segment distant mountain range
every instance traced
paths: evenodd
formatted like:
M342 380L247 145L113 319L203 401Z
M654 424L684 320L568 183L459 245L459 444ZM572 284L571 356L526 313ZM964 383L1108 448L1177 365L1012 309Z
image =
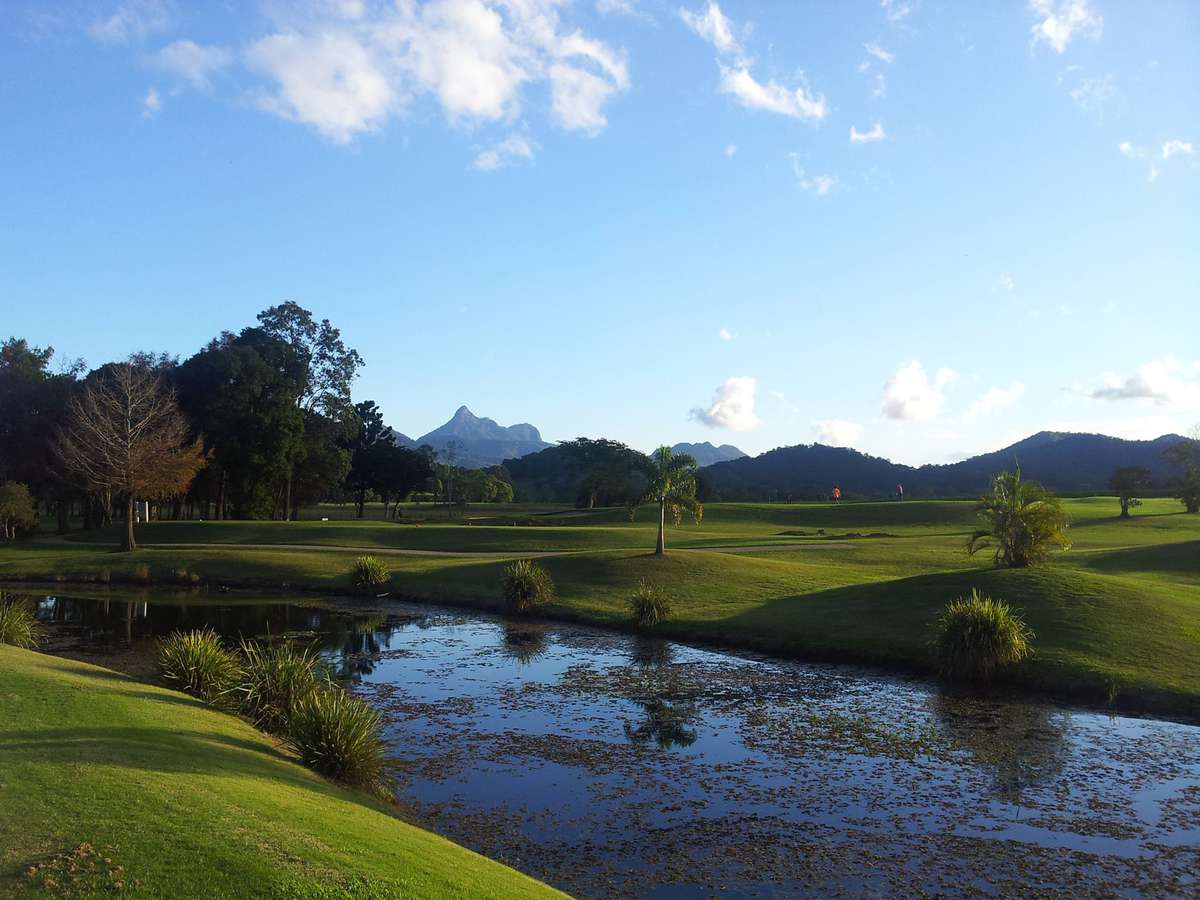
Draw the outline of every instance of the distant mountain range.
M1155 485L1165 485L1172 473L1162 454L1167 447L1188 439L1168 434L1151 441L1133 441L1093 434L1041 432L1008 447L952 464L911 467L849 449L815 444L780 448L754 457L722 462L704 468L703 473L714 498L730 500L761 500L825 498L836 484L847 497L886 497L894 494L898 485L903 485L906 496L960 496L976 494L986 489L993 473L1020 465L1023 474L1060 493L1106 491L1110 475L1121 466L1141 466L1150 470Z
M701 443L678 443L671 448L674 453L685 453L691 455L701 467L721 462L739 459L748 456L738 448L728 444L717 446L708 441Z
M409 443L417 446L428 443L445 460L454 444L455 464L471 468L480 468L502 464L505 459L519 457L551 447L550 443L543 441L537 427L524 423L504 427L491 419L476 416L464 405L459 408L448 422ZM410 441L401 435L396 440Z

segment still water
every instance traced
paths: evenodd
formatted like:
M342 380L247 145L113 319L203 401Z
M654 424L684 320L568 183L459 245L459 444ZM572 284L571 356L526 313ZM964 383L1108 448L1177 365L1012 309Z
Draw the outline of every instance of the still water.
M397 761L396 796L407 818L577 895L658 897L931 894L1197 895L1200 890L1200 727L1059 708L1022 699L951 696L930 685L857 669L785 662L715 652L572 625L517 621L423 605L393 604L370 615L332 605L113 594L105 600L44 597L37 607L57 650L136 671L147 666L155 638L179 627L210 626L231 637L293 637L315 642L354 690L382 710Z

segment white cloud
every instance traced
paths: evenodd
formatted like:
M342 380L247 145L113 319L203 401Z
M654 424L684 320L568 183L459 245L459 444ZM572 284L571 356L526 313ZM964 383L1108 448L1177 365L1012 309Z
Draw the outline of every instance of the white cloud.
M761 424L754 411L757 387L756 379L749 376L727 378L715 391L712 405L708 409L696 408L691 411L690 417L710 427L726 429L737 432L751 431Z
M1025 385L1020 382L1015 382L1006 388L993 387L978 398L971 404L964 416L965 421L970 422L982 416L986 416L1010 406L1023 396L1025 392Z
M259 107L282 117L311 125L333 140L344 143L379 128L421 96L433 96L450 123L469 127L482 123L513 121L521 114L525 90L535 84L549 85L552 118L561 128L596 135L606 126L605 103L630 86L625 55L579 31L563 29L558 16L561 0L431 0L420 4L407 0L373 6L343 1L314 14L311 6L284 7L278 31L254 43L246 53L248 65L271 81L273 88L259 96Z
M143 98L142 103L142 115L146 118L150 118L157 114L161 109L162 105L162 100L156 88L151 87Z
M726 342L734 340L738 336L736 331L734 332L725 327L719 329L718 335L722 341L726 341Z
M891 64L895 59L895 55L873 42L864 45L866 52L874 58L887 64Z
M478 171L494 171L520 161L531 161L539 148L537 144L524 135L512 135L504 140L478 153L472 165Z
M863 132L859 132L856 127L852 126L850 130L850 143L855 144L877 142L884 140L886 136L885 132L881 123L877 121L870 130Z
M1132 144L1130 141L1123 141L1118 145L1118 149L1121 154L1129 158L1143 158L1145 155L1145 150Z
M643 15L637 8L635 0L596 0L595 7L598 13L602 15L624 15L638 17Z
M1097 111L1103 108L1116 94L1113 75L1107 75L1085 79L1077 86L1068 92L1072 100L1083 111Z
M737 152L738 148L736 144L730 144L725 147L723 151L723 155L728 158L732 158Z
M694 12L685 8L679 8L678 13L679 17L693 32L711 43L720 52L726 54L736 54L741 52L741 48L733 33L733 24L724 14L715 0L710 0L702 12L698 11Z
M914 7L913 3L908 0L881 0L881 6L887 19L893 22L898 22L909 16L913 11Z
M1030 7L1038 20L1032 28L1033 43L1046 43L1057 53L1062 54L1076 34L1096 39L1101 36L1103 28L1103 17L1090 8L1089 0L1031 0Z
M1132 375L1123 378L1114 374L1105 375L1103 386L1090 392L1092 398L1114 401L1125 400L1148 400L1160 405L1189 406L1200 405L1200 380L1196 379L1200 372L1196 364L1189 365L1170 355L1141 364Z
M159 50L154 56L154 62L158 67L177 74L186 79L197 89L204 89L208 87L212 75L229 65L233 60L233 55L228 49L217 46L201 46L189 40L178 40Z
M836 177L831 175L808 175L800 163L798 154L789 154L794 174L800 186L804 190L820 196L825 196L837 185L838 181Z
M1191 155L1195 151L1191 143L1176 139L1164 141L1162 149L1162 156L1163 160L1170 159L1172 155L1182 154Z
M733 67L721 66L720 91L734 96L743 107L776 113L794 118L820 121L828 115L828 106L824 97L812 94L804 83L793 89L781 85L772 79L765 84L758 82L750 73L746 65L740 62Z
M922 365L916 360L908 365L899 369L885 385L882 409L885 416L892 419L911 421L927 421L938 417L944 402L944 391L957 377L957 373L947 368L941 368L931 382Z
M173 4L167 0L122 0L115 8L111 15L94 20L87 29L92 38L103 43L122 44L134 43L168 28L171 24L173 16Z
M1016 289L1015 280L1010 273L1004 271L997 279L993 287L993 292L998 292L1011 293Z
M817 442L836 447L844 447L852 445L864 431L862 425L838 419L821 420L813 423L817 433Z

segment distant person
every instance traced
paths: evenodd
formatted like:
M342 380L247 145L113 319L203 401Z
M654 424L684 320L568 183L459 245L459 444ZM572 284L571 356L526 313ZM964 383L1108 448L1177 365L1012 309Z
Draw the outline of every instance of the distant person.
M841 492L840 487L835 485L832 491L831 497L834 503L840 503L841 496Z
M904 497L904 489L902 484L896 484L896 496L899 501L903 501Z

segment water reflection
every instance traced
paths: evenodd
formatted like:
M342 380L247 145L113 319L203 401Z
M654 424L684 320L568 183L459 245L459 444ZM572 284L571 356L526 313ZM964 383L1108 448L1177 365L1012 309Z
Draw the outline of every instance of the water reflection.
M550 646L550 639L545 625L504 621L502 625L502 639L501 650L503 654L520 665L527 666L546 655Z
M696 742L698 735L696 729L687 727L697 716L696 705L691 703L654 698L635 701L645 716L636 724L624 723L624 731L627 738L637 744L654 743L659 749L665 749L689 747Z

